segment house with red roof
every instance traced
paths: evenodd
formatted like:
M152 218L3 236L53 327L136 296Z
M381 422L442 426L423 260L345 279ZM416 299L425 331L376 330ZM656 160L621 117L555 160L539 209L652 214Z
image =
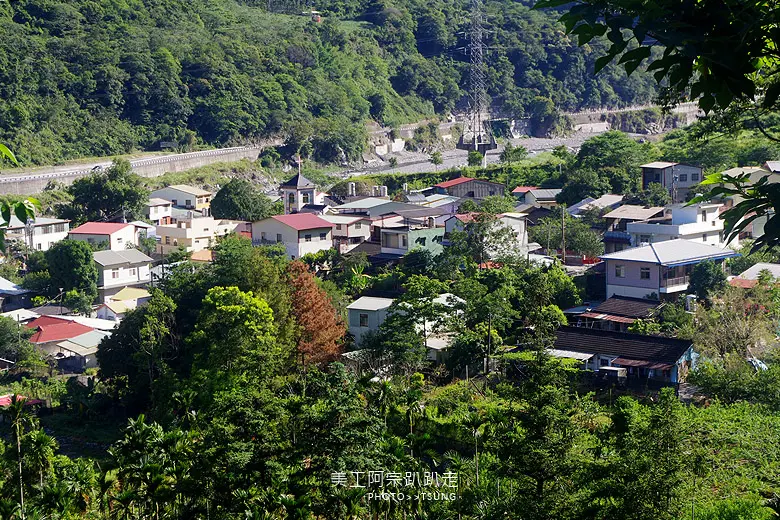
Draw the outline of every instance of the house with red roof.
M504 185L483 179L478 179L466 177L460 177L439 183L434 186L435 193L449 195L463 198L482 199L491 196L504 196Z
M94 330L93 328L70 320L53 316L42 316L28 323L26 327L35 331L28 341L38 346L44 346L48 344L54 344L77 337L81 335Z
M86 241L92 245L97 245L103 243L107 244L107 249L117 251L126 249L129 247L134 247L138 245L139 234L133 224L125 223L95 222L88 222L69 231L68 238L74 240Z
M531 191L539 188L536 186L518 186L512 190L512 194L520 203L524 203L526 194Z
M306 254L313 253L333 248L333 228L334 224L312 213L293 213L295 214L276 215L252 224L252 241L256 245L284 244L288 258L297 259Z

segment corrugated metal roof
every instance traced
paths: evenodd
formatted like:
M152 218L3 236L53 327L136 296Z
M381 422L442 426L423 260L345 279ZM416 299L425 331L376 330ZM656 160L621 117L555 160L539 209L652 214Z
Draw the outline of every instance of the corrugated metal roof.
M683 239L674 239L676 240L663 241L600 256L604 260L618 260L644 262L662 265L680 265L690 262L697 262L712 259L712 260L740 256L737 252L730 249L723 249L719 247Z
M621 357L638 360L675 364L692 345L690 340L625 333L566 326L559 329L556 333L556 339L554 345L556 349L585 353Z
M332 228L333 224L312 213L295 213L297 214L277 215L271 217L271 218L292 228L298 231L310 229L327 228Z
M680 163L672 162L657 161L651 162L646 164L640 165L640 168L662 169L674 166Z
M561 193L562 189L537 189L528 191L536 200L555 200L556 196Z
M664 211L664 207L648 207L636 205L623 205L604 215L604 218L626 219L635 220L645 220L654 216L659 213Z
M69 231L69 234L79 234L102 235L109 235L121 230L132 225L127 223L92 222L88 222Z
M136 264L149 263L154 260L137 249L125 249L127 250L115 251L109 250L97 251L93 253L93 257L96 263L102 266L108 266L128 264Z
M347 306L347 309L362 310L369 310L373 311L385 309L391 306L394 300L389 298L363 296Z

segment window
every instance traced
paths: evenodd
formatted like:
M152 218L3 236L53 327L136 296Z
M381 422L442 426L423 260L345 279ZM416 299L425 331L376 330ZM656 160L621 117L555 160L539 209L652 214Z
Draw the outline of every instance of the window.
M151 212L154 214L156 214L157 213L159 208L155 206L151 208Z
M112 279L118 279L119 277L119 270L117 269L112 269L111 274Z
M303 193L302 198L303 204L309 204L310 202L310 194L308 193Z
M312 238L312 235L310 234L306 234L305 237L305 241L307 242L311 242Z
M687 182L688 178L687 174L680 174L678 180L681 182Z
M407 235L401 235L401 246L402 248L406 248L408 247L407 238L408 238Z
M321 233L319 234L320 240L327 240L327 233L325 232L326 233Z
M362 228L362 223L360 222L356 222L354 226L355 230L358 230Z
M261 240L264 241L266 240L266 234L265 232L261 232Z
M600 366L604 367L609 365L609 361L607 359L601 358L600 361Z
M288 204L293 205L295 202L295 194L293 193L289 193L288 196Z
M618 278L624 278L625 276L625 267L622 265L616 265L615 268L615 277Z
M40 243L39 242L36 246L38 250L42 250L42 244Z
M363 314L362 312L359 316L359 326L365 328L369 327L369 319L368 314Z
M276 241L277 243L281 243L282 241L282 234L277 234L276 237Z
M191 207L191 199L186 199L185 202L185 206L189 207L190 205Z
M173 206L177 205L177 201L176 199L172 199L172 205L175 205Z
M646 267L642 267L644 268L640 268L640 279L647 280L651 279L650 278L650 268Z
M709 236L705 233L703 234L702 235L702 241L706 243L707 241L707 237Z
M335 229L339 231L342 230L342 225L340 224L336 224Z
M691 174L691 180L694 181L699 181L699 174L697 173L693 173L695 174Z
M656 183L660 182L660 175L659 173L655 173L653 177L653 182L657 182Z
M723 231L719 232L719 242L723 243L723 232L721 232Z
M117 241L117 244L122 244L123 240L121 237L118 237L116 241Z
M130 268L129 271L130 276L135 276L136 274L136 268Z
M702 210L701 215L701 222L706 222L706 211Z
M642 243L650 243L651 241L651 235L640 235L639 238L639 242Z
M165 243L166 245L170 245L170 236L165 236Z
M64 232L65 230L65 224L58 224L54 225L54 232Z

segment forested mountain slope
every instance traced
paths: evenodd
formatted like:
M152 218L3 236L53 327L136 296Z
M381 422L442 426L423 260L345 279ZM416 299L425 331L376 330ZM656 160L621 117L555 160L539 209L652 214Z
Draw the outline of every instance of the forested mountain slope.
M268 13L268 1L202 0L22 0L2 4L0 17L0 140L15 149L23 163L49 163L80 156L117 154L140 148L154 149L160 141L220 145L280 134L315 160L330 161L344 153L351 158L358 158L366 140L364 124L370 118L389 125L445 113L464 103L469 58L464 53L469 4L463 0L333 0L312 7L324 13L320 24L301 14ZM651 76L641 72L629 78L616 66L593 78L594 47L606 45L602 40L580 50L564 33L553 12L532 11L526 4L500 0L487 3L489 89L495 108L507 115L532 117L532 123L542 132L555 123L554 110L648 102L656 90Z

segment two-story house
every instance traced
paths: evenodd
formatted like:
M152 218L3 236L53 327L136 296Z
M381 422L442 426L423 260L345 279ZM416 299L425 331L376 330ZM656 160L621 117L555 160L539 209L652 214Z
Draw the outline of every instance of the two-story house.
M626 224L626 232L631 235L631 242L634 246L676 239L682 239L720 246L738 247L738 239L734 239L731 243L726 242L727 237L724 232L724 221L719 217L723 205L719 203L702 203L689 206L678 204L672 205L665 210L663 216L650 218L643 221L637 221Z
M434 185L434 193L445 194L461 198L482 199L491 196L504 196L504 185L502 184L482 179L477 179L466 177L460 177L446 181Z
M211 192L196 187L185 185L173 185L153 191L150 195L150 198L158 198L170 201L173 206L177 206L186 209L199 211L205 216L210 215L210 203L213 197Z
M126 287L142 287L148 284L151 279L150 274L151 258L136 249L127 249L114 251L110 250L97 251L92 254L98 270L98 280L99 302L105 302Z
M157 245L157 252L161 254L166 255L180 248L188 252L198 252L212 247L216 242L218 238L234 233L249 233L250 224L247 222L215 219L211 217L179 219L175 224L157 226L156 231L159 241Z
M145 218L146 218L155 225L164 225L172 223L172 202L161 198L150 198L146 205L145 212Z
M667 189L672 197L674 203L685 201L690 188L700 183L702 179L702 168L673 162L656 161L639 166L642 170L642 186L645 190L650 183L656 183L660 184Z
M508 229L516 238L516 242L511 246L512 251L487 250L492 259L503 253L526 254L529 250L528 234L526 227L526 216L524 213L510 212L496 215L495 220L492 224L493 229ZM467 229L467 225L475 220L478 214L472 213L465 214L457 214L450 217L444 221L445 233L445 237L449 237L450 233L463 231Z
M116 251L138 246L139 232L134 224L124 223L94 222L88 222L70 231L67 237L72 240L85 241L92 245L106 244L107 249Z
M739 256L735 251L703 243L680 239L674 239L603 255L601 259L606 263L606 294L608 298L614 295L638 298L647 298L652 295L656 298L663 298L668 295L687 291L690 273L695 265L708 260L723 266L726 259Z
M276 215L260 221L252 223L251 232L253 243L259 245L279 243L285 245L287 256L291 259L297 259L306 254L333 248L333 224L316 215L309 213L295 213L284 215Z
M605 247L605 253L611 253L632 247L632 236L627 230L627 225L634 222L643 221L656 217L662 217L664 213L664 207L650 207L635 205L623 205L604 215L606 226L606 230L603 236L603 240Z
M33 219L28 223L23 222L14 215L12 215L6 231L6 239L13 240L24 243L28 247L33 250L44 251L48 250L54 244L66 238L69 231L70 221L65 219L61 219L41 217L37 217Z
M343 215L319 215L324 220L333 224L333 234L334 246L338 249L340 253L346 253L361 243L371 239L371 221L368 217Z
M423 219L403 218L390 224L384 223L380 230L380 237L381 253L385 255L402 256L415 249L425 249L429 251L435 256L442 252L445 232L445 227L435 225L435 217L431 216Z

